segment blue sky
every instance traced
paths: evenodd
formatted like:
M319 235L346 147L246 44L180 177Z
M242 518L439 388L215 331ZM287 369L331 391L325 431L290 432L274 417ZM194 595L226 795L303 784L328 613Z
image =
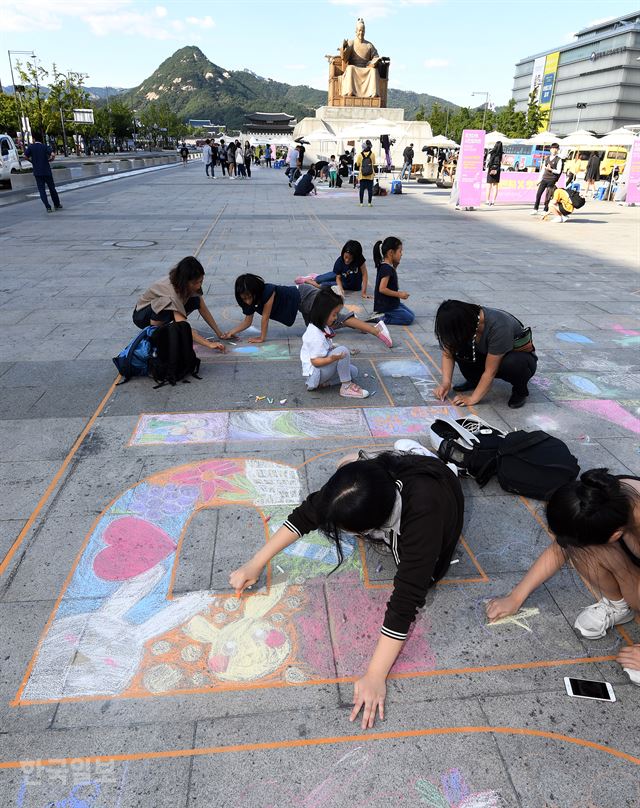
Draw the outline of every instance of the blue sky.
M330 0L319 2L282 2L278 0L207 2L203 0L157 0L3 0L0 19L3 47L0 57L0 75L3 85L10 83L7 50L34 50L46 67L55 61L60 70L72 69L89 74L88 85L132 87L138 84L179 47L196 44L210 60L227 69L248 68L261 75L294 84L303 83L325 90L328 72L324 54L334 53L344 37L352 37L356 18L362 14L367 24L367 36L382 54L391 57L390 86L427 92L463 105L480 104L483 99L470 96L473 91L488 91L497 104L505 103L510 96L514 66L519 59L570 42L574 32L604 18L630 14L640 7L620 0L511 0L507 2L467 0Z

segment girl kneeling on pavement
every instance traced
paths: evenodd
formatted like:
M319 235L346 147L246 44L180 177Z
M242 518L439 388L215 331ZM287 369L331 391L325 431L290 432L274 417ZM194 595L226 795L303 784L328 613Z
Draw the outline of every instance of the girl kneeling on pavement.
M334 346L332 340L335 333L332 328L338 318L343 302L342 298L329 289L321 289L316 296L311 309L308 326L303 336L300 354L302 365L302 373L309 391L333 385L340 384L340 396L348 398L368 398L369 392L352 381L358 376L358 368L351 364L349 349L343 346Z
M435 390L435 396L443 401L451 389L454 366L458 366L466 381L453 387L457 394L452 401L457 405L468 406L478 404L490 390L495 377L511 383L513 391L507 405L514 409L524 406L528 393L528 382L536 372L537 358L530 331L515 317L507 312L456 300L446 300L440 305L436 314L435 333L442 350L441 369L441 383ZM469 396L459 394L470 391Z
M377 711L383 720L387 676L402 649L417 611L424 606L427 591L446 574L456 549L463 523L464 503L462 491L456 475L443 463L414 441L397 441L394 451L372 456L362 451L355 458L348 458L320 490L312 494L294 510L261 550L249 561L230 575L230 583L238 593L256 582L266 564L280 552L306 534L319 529L335 544L340 564L343 557L340 541L341 533L360 535L365 541L387 545L397 566L393 589L387 607L379 638L366 671L354 685L354 706L349 719L354 721L363 708L362 728L373 727Z
M377 272L376 276L374 300L375 319L381 317L381 321L389 325L410 325L415 318L413 311L406 306L402 301L409 298L409 292L399 290L397 268L401 260L403 252L402 240L389 235L384 241L376 241L373 250L373 257Z
M540 556L521 581L508 596L491 600L487 606L487 613L491 621L516 613L532 592L548 580L569 560L593 590L600 594L601 600L580 612L574 625L581 635L592 640L602 638L611 627L634 620L634 610L640 613L640 477L609 474L607 469L593 469L582 474L580 480L564 484L553 495L547 505L547 522L556 539ZM634 683L640 685L640 643L622 648L616 658Z
M146 290L138 300L133 313L133 322L141 329L151 326L158 326L172 322L186 321L191 312L198 311L203 319L212 329L218 338L222 338L222 333L204 301L202 290L202 283L205 273L202 264L194 256L186 256L170 272L168 276L156 282ZM222 343L210 341L192 329L193 341L202 346L224 352L225 348Z

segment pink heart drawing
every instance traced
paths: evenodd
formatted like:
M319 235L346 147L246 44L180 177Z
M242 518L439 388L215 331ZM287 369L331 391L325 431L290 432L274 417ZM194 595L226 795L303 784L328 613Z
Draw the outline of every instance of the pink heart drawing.
M128 516L113 521L104 532L103 542L108 546L100 551L94 560L93 567L95 573L99 578L109 581L124 581L135 577L149 570L173 552L177 548L166 532L143 519Z

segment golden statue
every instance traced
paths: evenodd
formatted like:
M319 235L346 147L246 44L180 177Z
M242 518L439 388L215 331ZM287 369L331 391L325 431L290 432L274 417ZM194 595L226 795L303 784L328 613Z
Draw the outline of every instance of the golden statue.
M358 18L356 25L355 38L351 40L344 40L337 56L326 56L330 63L329 97L328 104L334 106L359 106L386 107L389 59L380 57L374 45L365 38L365 24L363 18Z

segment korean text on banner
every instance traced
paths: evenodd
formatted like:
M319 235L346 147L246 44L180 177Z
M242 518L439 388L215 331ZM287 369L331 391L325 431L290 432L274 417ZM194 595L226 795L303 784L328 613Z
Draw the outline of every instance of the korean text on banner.
M626 199L627 203L640 203L640 138L635 138L629 157L630 165L627 183L627 194Z
M478 207L481 203L484 155L485 130L469 130L465 129L462 134L461 147L458 162L457 175L459 195L458 204L462 207Z

